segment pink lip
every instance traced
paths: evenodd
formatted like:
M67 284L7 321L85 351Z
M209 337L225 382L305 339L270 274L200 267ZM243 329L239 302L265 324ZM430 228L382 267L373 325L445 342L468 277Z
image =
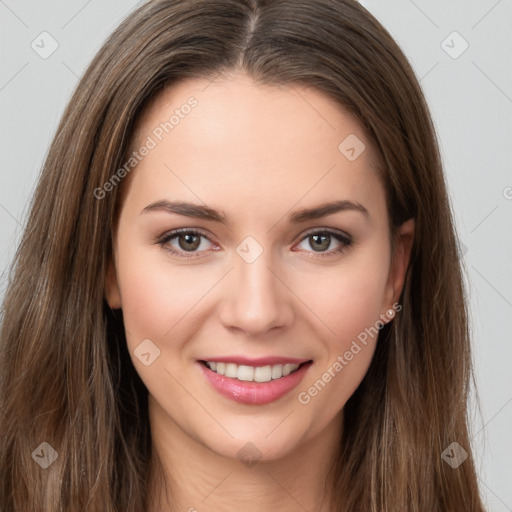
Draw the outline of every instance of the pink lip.
M208 357L201 360L205 361L216 362L233 363L238 365L255 366L261 366L283 364L301 364L310 360L276 356L256 358L253 359L242 356L235 356L217 357L213 357Z
M246 382L220 375L206 367L203 363L197 362L206 378L215 390L225 397L240 403L252 405L261 405L270 403L277 400L291 391L299 384L308 370L311 364L304 364L288 376L262 383L254 382ZM224 362L224 358L211 360L215 361ZM285 362L295 361L285 358ZM237 362L241 358L236 358ZM280 363L271 363L274 364L282 364ZM244 363L250 366L251 364Z

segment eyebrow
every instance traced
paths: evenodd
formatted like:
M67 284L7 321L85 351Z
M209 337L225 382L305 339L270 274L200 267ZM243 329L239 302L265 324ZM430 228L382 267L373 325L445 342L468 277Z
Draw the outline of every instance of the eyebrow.
M210 207L182 201L176 201L160 200L146 206L141 212L141 214L156 211L162 211L181 215L196 218L218 222L227 225L228 223L226 216L222 213ZM367 209L359 203L346 200L339 200L322 204L313 208L300 210L293 213L289 218L290 222L296 224L319 218L342 211L357 211L369 218L369 213Z

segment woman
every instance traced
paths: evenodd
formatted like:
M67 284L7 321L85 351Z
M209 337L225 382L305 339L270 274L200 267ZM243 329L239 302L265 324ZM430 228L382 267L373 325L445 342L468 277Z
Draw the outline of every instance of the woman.
M383 27L355 1L307 1L148 1L128 17L107 41L83 77L61 121L44 166L6 296L1 335L1 510L71 511L256 510L380 511L482 511L467 430L467 390L471 371L466 310L456 238L434 131L421 90L405 57Z

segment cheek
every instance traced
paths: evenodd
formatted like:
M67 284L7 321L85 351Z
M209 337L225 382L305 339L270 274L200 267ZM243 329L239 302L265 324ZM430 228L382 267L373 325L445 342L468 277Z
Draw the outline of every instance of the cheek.
M388 275L387 260L379 261L374 257L362 258L358 261L352 260L328 273L312 275L301 281L299 294L320 319L317 344L320 340L326 356L321 358L308 379L302 385L297 397L299 403L303 405L317 417L320 424L324 425L342 408L361 382L367 371L374 353L379 331L382 301Z
M128 264L120 266L119 276L121 284L123 316L126 330L129 335L129 342L135 343L139 339L149 338L154 339L158 338L163 332L171 327L173 311L163 298L162 291L165 287L165 282L158 278L159 273L155 269L133 268ZM168 301L173 302L174 293L171 287L166 295Z
M129 344L135 344L140 340L147 338L156 340L160 340L177 324L187 315L211 286L209 277L198 266L193 269L173 266L163 258L159 258L157 263L153 254L161 249L157 248L139 247L135 244L123 247L121 243L117 265L119 284L121 292L123 315Z
M293 288L304 303L316 316L320 331L326 335L329 343L333 348L340 350L366 328L374 325L382 312L383 300L388 274L384 263L370 264L361 259L361 263L348 262L337 267L313 273L296 276Z

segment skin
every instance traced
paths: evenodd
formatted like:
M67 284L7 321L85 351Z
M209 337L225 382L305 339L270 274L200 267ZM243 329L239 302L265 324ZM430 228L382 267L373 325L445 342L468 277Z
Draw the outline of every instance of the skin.
M173 506L166 506L161 488L153 493L151 510L246 511L277 510L328 510L324 482L342 430L343 407L366 374L377 341L375 336L306 406L298 401L298 393L311 387L365 329L375 324L400 298L415 228L413 218L399 227L392 255L384 189L377 175L378 158L358 123L325 94L302 86L257 86L248 76L239 73L209 81L190 79L164 91L148 106L138 124L132 148L140 147L153 130L193 95L199 104L143 159L123 183L123 198L114 239L114 256L106 278L106 298L111 308L122 308L132 362L149 391L149 410L153 442L172 490ZM205 379L196 361L211 356L236 354L250 357L283 356L311 359L313 364L296 390L268 405L243 405L219 395ZM210 207L225 214L228 224L160 211L140 212L157 200L180 200ZM288 221L292 212L340 199L362 204L369 214L347 210L297 224ZM206 235L191 259L166 251L166 246L186 254L186 247L178 236L161 247L155 240L161 235L178 228L199 229ZM333 237L320 247L308 235L312 228L337 230L349 235L353 242L345 247ZM367 147L355 161L349 161L337 147L349 134L355 134ZM254 262L248 264L235 250L248 235L264 250ZM160 356L146 367L133 352L147 338L160 350ZM236 454L249 442L256 447L261 457L249 468Z

